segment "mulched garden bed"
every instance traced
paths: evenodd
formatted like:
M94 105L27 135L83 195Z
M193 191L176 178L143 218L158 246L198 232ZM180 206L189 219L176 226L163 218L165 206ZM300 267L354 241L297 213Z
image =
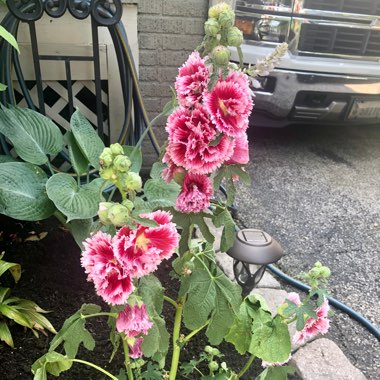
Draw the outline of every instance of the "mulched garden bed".
M107 311L107 307L95 293L93 283L88 283L83 269L80 264L80 251L70 234L53 218L37 223L21 222L0 215L0 252L5 251L5 260L22 264L22 277L18 284L14 285L10 276L2 276L2 286L11 286L13 295L32 300L44 309L53 311L47 316L56 329L60 329L65 319L79 309L83 303L97 303ZM14 350L0 341L0 378L6 380L32 380L31 365L35 360L47 352L53 334L45 336L41 333L39 339L35 338L31 331L26 331L21 327L13 325L11 330L15 344ZM81 348L78 358L96 363L116 375L123 366L123 359L121 351L110 364L109 359L112 349L108 341L109 331L104 318L91 318L87 325L92 332L97 343L94 351L90 352ZM107 378L94 370L75 363L71 370L61 375L60 379L75 380L98 380ZM231 345L224 343L218 348L225 354L224 360L235 370L242 368L248 357L237 354ZM171 267L169 262L163 262L156 274L165 288L174 294L178 286L169 275ZM184 348L181 358L187 361L193 358L195 353L200 352L207 343L200 333ZM171 329L173 311L170 305L165 305L164 312L169 330ZM253 380L258 372L259 363L257 362L243 378ZM24 239L47 231L46 237L39 241L26 241ZM200 378L195 375L194 379Z

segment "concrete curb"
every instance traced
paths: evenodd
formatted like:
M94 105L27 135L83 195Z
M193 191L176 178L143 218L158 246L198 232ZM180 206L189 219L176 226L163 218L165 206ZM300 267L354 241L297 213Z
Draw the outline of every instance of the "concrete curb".
M360 370L354 367L337 345L331 340L318 336L313 340L309 340L303 345L294 345L292 342L292 358L290 362L296 369L297 374L304 380L366 380L366 378ZM272 314L276 314L276 309L286 298L287 292L281 289L281 285L270 273L266 272L258 285L251 293L257 293L263 296L267 302ZM234 281L233 266L233 259L225 253L219 251L216 255L216 259L217 263L227 276ZM214 234L216 251L220 248L221 231L210 225L211 232ZM290 337L294 336L296 329L294 324L289 326Z

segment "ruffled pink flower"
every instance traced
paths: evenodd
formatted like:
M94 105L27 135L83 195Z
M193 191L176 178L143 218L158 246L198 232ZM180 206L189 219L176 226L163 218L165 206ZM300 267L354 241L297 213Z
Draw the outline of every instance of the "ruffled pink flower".
M182 187L182 190L177 199L176 204L176 209L181 212L186 213L195 213L200 212L206 209L210 206L210 200L213 194L213 188L212 183L209 177L203 175L188 173L185 177Z
M164 156L162 162L167 164L167 168L164 169L162 173L162 178L168 183L172 181L175 177L176 176L185 173L185 169L174 164L167 152Z
M237 164L244 165L248 163L249 161L249 151L248 138L246 133L245 132L242 136L238 137L234 140L234 148L232 156L225 164L229 165L232 164Z
M123 332L128 337L135 337L140 334L146 335L153 324L149 319L146 308L146 306L144 303L141 307L136 304L133 306L127 305L123 311L119 313L116 322L116 327L119 332Z
M205 91L203 99L206 107L211 116L211 118L220 132L232 137L239 137L248 129L249 118L253 105L252 97L250 93L248 81L246 75L240 72L231 71L225 81L219 80L211 92Z
M143 356L143 353L141 349L141 345L143 341L143 339L141 336L140 338L136 338L133 343L134 344L128 344L129 346L129 357L133 359L137 359Z
M180 108L173 112L168 119L166 129L169 135L169 143L167 149L168 158L174 165L185 168L188 171L197 174L208 174L212 172L230 158L233 152L234 143L232 139L225 135L220 135L211 121L205 107L199 103L192 111L184 108Z
M327 299L325 299L321 306L316 309L317 319L311 318L306 321L303 330L296 332L294 336L293 340L295 344L303 344L306 339L313 337L319 334L326 334L329 328L329 324L330 322L328 318L329 305Z
M298 293L292 292L290 292L289 294L288 292L287 299L292 302L296 305L299 306L301 305L301 301Z
M193 52L183 66L179 70L179 74L176 79L175 86L177 93L179 104L185 107L190 107L199 101L204 90L207 86L209 78L209 69L205 64L205 60L201 58L198 52Z
M157 211L152 213L139 215L142 217L153 220L158 223L158 227L147 227L140 225L133 230L126 226L119 230L113 241L113 247L117 258L132 275L134 277L139 278L155 271L162 260L170 258L178 244L179 236L176 230L176 225L171 222L172 217L169 212Z
M94 282L95 287L97 294L103 298L108 304L124 304L129 296L134 290L132 280L129 272L125 270L120 262L115 257L112 245L112 240L111 236L102 232L98 232L84 242L85 249L82 254L81 263L88 275L87 280Z

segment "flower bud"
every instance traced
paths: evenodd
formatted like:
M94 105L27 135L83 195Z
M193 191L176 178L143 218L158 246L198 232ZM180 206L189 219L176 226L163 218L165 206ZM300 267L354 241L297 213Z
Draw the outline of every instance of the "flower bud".
M227 10L231 10L231 9L230 5L224 2L223 3L219 3L213 6L209 9L208 16L211 18L218 18L219 14L224 11Z
M114 174L113 168L111 167L107 167L109 168L101 169L99 172L100 176L104 179L107 180L111 180L113 178Z
M115 156L119 155L123 155L124 153L123 147L118 143L114 143L116 144L111 144L110 147L111 150L113 155Z
M104 149L100 156L99 157L99 162L101 167L109 167L112 163L113 159L112 152L110 148L104 148Z
M206 353L211 354L213 349L214 348L208 345L206 345L204 350Z
M127 174L125 180L125 187L129 190L140 191L142 187L142 180L138 173L130 172L128 173Z
M211 361L208 365L208 366L210 370L211 371L213 372L218 370L219 366L219 364L215 361Z
M124 206L130 211L132 211L134 206L133 202L127 199L123 201L122 204Z
M98 214L100 222L106 225L111 224L111 223L108 217L108 213L111 207L114 206L114 203L110 202L100 202L99 205Z
M220 26L217 20L213 18L211 18L206 21L204 26L205 32L205 33L207 36L216 37L220 30Z
M131 161L130 160L127 156L123 155L117 155L114 159L113 164L115 169L121 172L127 172L129 169L131 165Z
M218 21L221 27L226 29L231 27L234 25L235 21L235 16L234 12L230 9L227 9L225 10L219 14Z
M122 226L126 224L129 221L130 217L130 212L127 207L124 206L120 204L115 204L109 209L108 214L108 218L111 223L115 226Z
M217 356L221 354L222 353L218 350L220 349L214 348L212 350L212 355Z
M228 30L227 38L227 42L229 46L239 47L242 44L243 40L243 33L237 27L233 27Z
M214 61L217 65L224 65L228 64L230 57L230 52L228 48L222 45L220 45L218 46L212 50L211 56Z

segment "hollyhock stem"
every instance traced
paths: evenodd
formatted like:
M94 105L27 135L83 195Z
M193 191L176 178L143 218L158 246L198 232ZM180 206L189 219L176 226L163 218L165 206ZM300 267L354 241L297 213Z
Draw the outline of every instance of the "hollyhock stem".
M71 359L72 362L75 362L87 365L88 366L94 368L108 376L110 378L114 380L118 380L118 378L114 376L102 368L94 364L93 363L78 359Z
M243 368L238 374L238 378L241 378L249 368L250 367L252 363L255 358L255 355L251 355L247 362Z
M185 301L185 297L181 297L178 302L178 306L176 310L175 317L173 333L173 352L170 372L169 376L169 380L175 380L176 378L178 367L181 347L178 343L180 335L180 331L182 316L183 305Z
M172 304L177 310L178 306L177 302L176 302L172 299L169 297L164 295L164 300L171 304Z
M131 362L129 356L129 349L128 344L125 339L122 338L123 346L124 351L125 365L127 372L128 378L129 380L133 380L133 374L131 366Z
M184 338L181 342L184 344L186 343L195 335L209 324L210 321L208 320L206 323L197 329L193 331Z
M99 312L101 313L97 313L86 315L81 315L81 319L92 318L90 317L105 316L109 316L115 318L119 317L117 313L103 312Z

